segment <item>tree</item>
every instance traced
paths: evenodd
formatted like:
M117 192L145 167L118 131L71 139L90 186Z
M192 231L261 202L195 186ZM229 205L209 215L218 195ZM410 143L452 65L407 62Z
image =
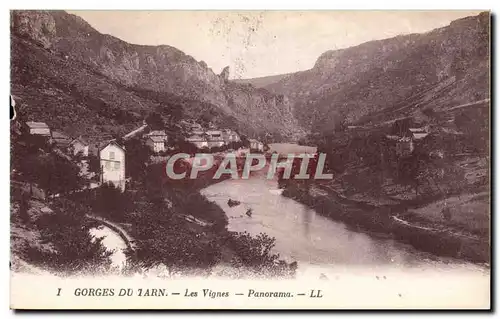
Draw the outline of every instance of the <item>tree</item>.
M198 149L197 148L194 144L187 141L181 140L179 140L177 144L177 149L178 147L179 152L188 154L192 154L191 155L196 153Z
M240 136L241 142L243 147L248 147L246 148L250 147L250 142L247 136L246 135L242 135Z
M178 104L174 104L169 108L167 110L167 114L169 118L170 126L174 126L173 125L181 120L184 114L184 110L182 105Z
M247 232L235 234L233 241L233 248L242 261L245 266L256 267L261 267L267 265L272 265L279 257L279 255L270 253L275 244L275 238L273 238L264 233L261 233L255 237L253 237Z
M268 276L293 276L297 268L297 263L288 264L284 261L279 259L279 255L271 252L275 245L275 238L271 237L266 234L262 233L256 236L252 236L247 232L241 233L233 233L230 240L232 248L235 252L242 266L252 271L257 274ZM238 264L233 264L233 266L238 266Z
M143 180L146 173L147 163L149 160L152 153L151 149L146 145L142 143L139 139L130 139L126 144L126 172L133 180L137 180L139 181Z
M144 268L152 267L161 264L168 266L170 272L188 272L196 270L210 270L210 268L218 263L221 258L221 252L219 244L215 238L210 238L206 235L202 234L197 235L191 232L182 231L182 228L174 223L168 224L162 224L151 219L137 225L136 244L137 242L137 256Z
M162 118L161 114L160 114L156 112L151 112L146 118L145 120L148 125L154 130L160 130L165 128L165 124Z
M83 179L79 176L80 168L75 164L70 162L66 159L55 154L51 153L46 155L40 156L35 155L27 156L23 161L20 168L27 180L31 183L37 184L49 194L66 193L81 188L84 184Z
M99 160L98 156L97 156L93 154L89 154L88 158L89 168L90 171L96 173L96 174L100 174L101 172L100 160Z
M91 202L92 210L98 213L104 217L110 218L115 221L123 221L127 214L133 206L133 204L129 195L125 193L122 193L120 189L116 188L112 183L106 183L97 188L93 190L94 194L94 198Z

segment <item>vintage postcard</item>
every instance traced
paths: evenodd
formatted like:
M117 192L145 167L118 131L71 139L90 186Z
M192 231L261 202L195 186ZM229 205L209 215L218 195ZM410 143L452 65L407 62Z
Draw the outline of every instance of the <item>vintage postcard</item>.
M10 17L11 91L10 200L11 257L10 307L19 309L490 309L490 33L491 15L486 11L12 11Z

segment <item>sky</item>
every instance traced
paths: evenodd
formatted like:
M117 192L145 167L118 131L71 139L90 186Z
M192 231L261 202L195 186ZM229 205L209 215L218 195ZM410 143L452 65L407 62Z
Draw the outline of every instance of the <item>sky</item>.
M133 44L152 45L169 45L177 48L199 61L203 61L218 74L226 66L230 66L230 79L250 78L281 74L310 69L320 55L326 51L354 46L368 41L392 37L402 34L426 32L436 28L448 25L451 21L464 17L479 14L479 11L238 11L68 11L80 16L101 33L109 34Z

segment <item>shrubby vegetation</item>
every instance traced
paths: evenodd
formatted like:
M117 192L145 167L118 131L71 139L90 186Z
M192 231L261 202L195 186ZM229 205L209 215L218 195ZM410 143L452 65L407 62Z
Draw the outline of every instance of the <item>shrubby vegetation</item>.
M263 234L253 237L246 233L240 234L227 232L227 218L224 212L214 203L208 200L198 192L199 185L186 181L176 184L166 181L159 172L163 165L151 165L147 170L146 176L135 188L122 193L111 185L104 185L98 188L72 195L71 199L81 204L86 203L90 206L92 213L106 218L111 221L130 225L127 230L136 243L136 250L127 252L129 263L127 271L132 273L161 265L166 266L171 274L175 273L185 275L209 275L213 267L221 262L231 265L237 269L248 270L255 274L281 276L293 274L293 268L284 262L279 260L279 256L271 252L275 240ZM187 214L208 222L205 226L185 220Z
M111 254L102 244L102 240L93 238L89 231L95 224L85 219L85 214L89 212L89 208L73 201L64 199L58 199L54 201L53 209L53 213L41 215L37 219L33 221L35 228L40 232L42 242L47 242L51 244L54 249L52 251L48 250L42 250L36 247L26 246L23 250L23 258L32 263L57 272L58 274L69 275L83 273L97 274L111 271L111 262L109 258Z
M231 233L231 237L229 241L229 246L235 253L236 257L232 261L232 266L238 268L242 268L250 271L255 274L266 276L277 276L281 277L294 275L297 265L296 263L289 264L284 261L279 259L279 255L271 252L275 245L275 238L271 237L264 233L261 233L256 236L252 236L247 232L241 233Z
M80 188L84 186L85 182L79 175L80 170L77 165L53 153L47 153L42 155L34 154L28 154L24 157L18 158L16 167L22 174L18 177L23 181L37 185L45 191L47 195L66 193Z

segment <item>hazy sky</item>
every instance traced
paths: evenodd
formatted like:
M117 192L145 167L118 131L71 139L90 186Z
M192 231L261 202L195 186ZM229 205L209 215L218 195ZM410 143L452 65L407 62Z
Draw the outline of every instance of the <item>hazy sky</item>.
M173 46L192 56L198 61L203 60L218 74L225 66L230 66L230 78L248 78L287 73L311 68L322 53L328 50L348 47L372 40L391 37L401 34L426 32L435 28L447 25L453 20L467 16L480 14L475 11L270 11L264 12L252 11L69 11L79 15L102 33L110 34L130 43L152 45L166 44Z

